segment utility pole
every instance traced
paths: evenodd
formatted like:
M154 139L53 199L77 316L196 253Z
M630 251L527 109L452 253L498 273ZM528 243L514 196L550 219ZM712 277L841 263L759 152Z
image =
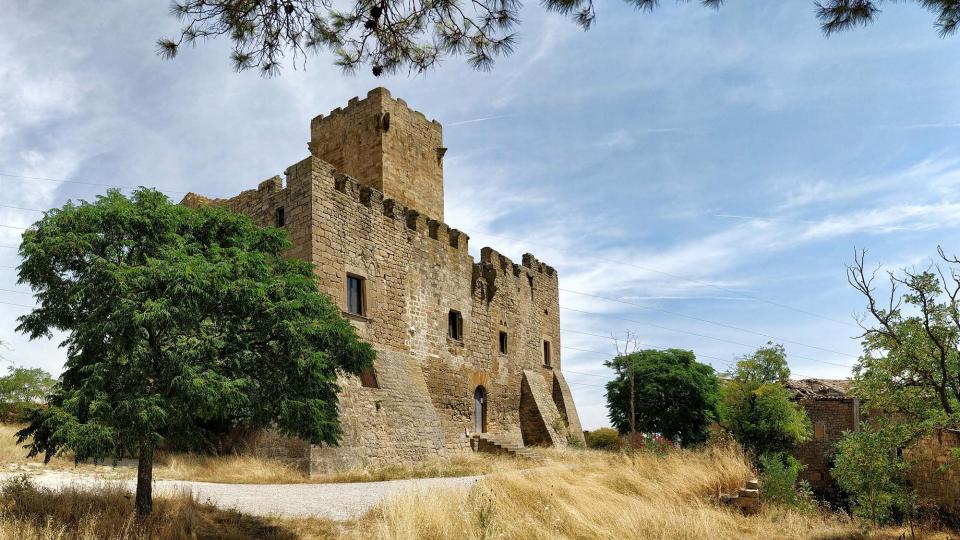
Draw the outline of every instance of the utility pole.
M629 367L630 385L630 397L631 419L631 447L635 449L636 437L636 425L635 402L635 380L633 363L631 362Z

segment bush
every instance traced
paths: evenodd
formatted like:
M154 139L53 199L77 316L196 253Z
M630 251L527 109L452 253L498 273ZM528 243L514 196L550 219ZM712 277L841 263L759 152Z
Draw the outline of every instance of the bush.
M620 434L617 430L610 428L600 428L586 433L585 435L587 446L592 449L615 451L621 448Z
M761 455L758 460L761 470L761 496L765 501L797 507L813 509L816 507L809 484L804 481L798 481L799 474L804 466L792 455L781 452L774 452Z
M904 437L890 426L877 429L868 429L848 433L838 442L834 468L831 472L838 485L849 497L854 515L880 524L898 522L912 517L916 508L916 496L908 486L905 475L908 465L897 450L905 444Z

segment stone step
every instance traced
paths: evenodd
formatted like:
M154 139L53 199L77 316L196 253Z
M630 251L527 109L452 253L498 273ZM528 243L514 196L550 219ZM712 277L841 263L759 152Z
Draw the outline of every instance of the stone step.
M500 436L488 434L474 434L470 437L471 443L471 447L476 451L496 453L502 453L522 457L536 461L543 461L542 457L538 455L533 451L521 445L517 445L515 441Z

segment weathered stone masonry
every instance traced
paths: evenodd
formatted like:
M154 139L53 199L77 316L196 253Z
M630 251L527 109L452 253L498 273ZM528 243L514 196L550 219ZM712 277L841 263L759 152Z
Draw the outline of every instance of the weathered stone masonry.
M526 253L519 265L489 248L482 248L478 262L468 252L468 235L443 224L442 127L379 88L311 123L310 157L286 169L286 183L277 176L230 199L210 199L191 193L184 198L184 205L220 204L246 214L263 226L277 226L280 214L294 244L288 255L314 262L322 290L338 304L363 338L376 348L375 384L351 377L341 380L340 410L345 434L339 447L311 447L302 443L300 456L284 444L284 454L313 472L342 467L442 457L471 450L464 433L475 431L475 415L481 415L481 429L527 445L566 445L569 436L582 440L582 431L569 387L561 374L558 278L554 269ZM362 279L365 308L360 315L347 313L347 275ZM448 326L451 309L463 319L460 339L450 338ZM506 333L506 352L501 352L501 333ZM483 395L479 410L475 396Z

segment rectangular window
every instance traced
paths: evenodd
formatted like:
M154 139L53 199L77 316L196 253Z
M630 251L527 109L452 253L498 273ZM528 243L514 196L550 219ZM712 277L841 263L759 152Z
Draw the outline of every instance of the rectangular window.
M463 336L462 316L460 312L451 309L448 315L448 337L455 340L462 340Z
M552 366L551 362L552 358L551 357L551 343L545 340L543 343L543 353L544 365L548 367Z
M276 227L280 228L285 226L285 214L284 207L281 206L276 209Z
M348 274L347 279L347 312L351 314L361 316L365 315L364 286L364 279L360 277Z
M377 379L376 374L373 368L368 368L361 373L360 378L362 386L368 388L380 388Z
M825 425L822 423L817 423L815 426L815 439L822 439L826 437L825 429Z
M508 350L508 336L506 332L501 331L499 334L499 350L500 354L507 354Z

